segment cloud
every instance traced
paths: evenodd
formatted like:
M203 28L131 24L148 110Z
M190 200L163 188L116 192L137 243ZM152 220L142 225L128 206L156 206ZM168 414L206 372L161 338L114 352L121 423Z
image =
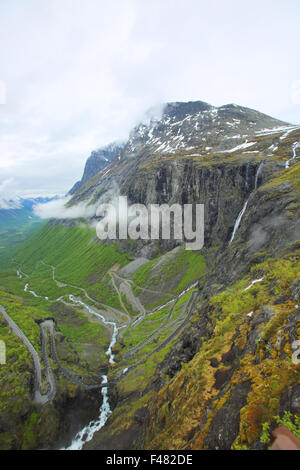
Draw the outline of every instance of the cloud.
M283 2L267 0L252 0L251 7L237 0L213 0L209 2L198 0L166 0L162 1L118 0L107 2L103 0L54 0L42 2L38 0L13 0L0 3L0 43L6 45L0 49L1 75L0 82L5 84L5 104L0 104L0 178L7 179L13 177L18 191L44 194L51 193L66 193L81 176L85 161L91 151L114 140L124 140L132 128L141 120L146 110L167 101L203 100L215 105L233 102L254 108L288 121L299 119L300 105L292 102L292 86L300 77L300 62L294 59L299 56L298 23L300 5L298 1Z
M37 204L34 208L34 214L43 219L49 219L53 218L58 219L79 219L77 218L91 219L95 217L100 204L110 204L117 208L120 194L120 188L115 180L110 181L109 189L97 198L96 202L91 203L95 196L95 193L92 193L89 199L90 200L69 206L68 204L71 200L73 196L66 196L58 198L46 203ZM90 226L96 226L97 221L90 220Z
M0 183L0 196L3 197L10 197L9 193L10 194L12 190L13 180L14 182L13 178L10 178L6 179L1 182Z
M6 210L17 209L21 208L21 203L17 200L9 200L2 198L0 198L0 209L2 210Z
M4 210L12 209L16 209L21 207L20 201L19 201L17 196L16 195L16 190L14 182L14 180L12 177L4 180L1 182L0 180L0 209L6 209Z
M89 205L82 203L67 208L67 204L72 197L65 197L59 199L48 202L49 203L37 204L34 208L34 214L43 219L48 219L52 218L59 219L74 219L83 218L87 219L93 217L96 212L96 205Z

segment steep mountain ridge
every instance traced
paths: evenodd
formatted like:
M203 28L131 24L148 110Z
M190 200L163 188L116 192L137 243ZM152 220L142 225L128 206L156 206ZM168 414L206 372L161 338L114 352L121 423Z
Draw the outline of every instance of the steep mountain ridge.
M227 105L219 107L215 107L203 102L191 102L189 103L168 103L165 107L161 119L154 120L148 125L142 124L136 127L130 135L124 150L124 156L139 156L139 148L142 148L142 154L166 154L182 151L186 153L197 147L201 152L209 153L212 145L215 151L230 149L232 144L237 145L248 137L254 136L267 128L283 126L287 124L253 110L235 105Z
M201 101L191 103L171 103L166 106L161 119L151 121L148 125L142 124L133 130L118 159L113 161L105 170L93 176L74 194L70 205L85 201L89 204L111 199L119 194L126 195L131 203L149 204L154 203L205 203L205 247L226 245L231 237L235 222L245 202L253 191L265 181L284 169L288 158L292 155L292 139L296 140L299 133L299 127L284 123L256 111L234 105L227 105L217 108ZM173 137L179 133L181 144ZM164 151L166 141L169 147L167 152Z
M113 411L103 429L94 429L91 441L84 444L87 449L148 449L263 448L260 438L265 424L273 426L276 413L290 412L292 417L299 412L299 366L291 362L293 342L299 337L299 257L300 165L297 144L300 140L300 127L283 123L253 110L233 105L216 108L203 102L167 104L160 117L136 127L120 151L106 167L85 180L74 192L69 204L86 203L95 206L120 194L127 196L131 203L205 203L205 244L201 252L188 252L178 242L160 241L134 241L99 242L93 229L83 226L83 220L53 220L15 253L16 265L28 275L29 288L22 294L24 286L13 273L3 275L2 284L34 305L56 317L57 338L63 332L71 346L76 346L76 336L69 327L76 315L88 315L87 323L93 315L73 302L70 293L118 325L118 342L113 348L115 364L107 364L101 355L99 371L108 375L108 395ZM80 342L79 359L68 358L68 367L73 366L92 346L85 337ZM61 426L58 420L52 435L58 436ZM85 220L86 224L96 224L96 216ZM94 172L89 163L86 177ZM84 442L77 439L72 444L82 446ZM108 411L104 402L100 412ZM30 295L30 289L39 295Z
M86 181L87 181L95 175L103 170L116 158L120 155L122 149L122 145L116 143L113 143L92 152L85 165L83 175L81 180L75 183L75 184L71 189L68 194L72 195L82 187Z
M222 161L227 160L234 155L242 156L244 160L254 160L265 149L267 144L273 142L272 138L298 128L253 110L235 105L227 105L217 108L201 101L188 103L170 103L165 106L161 117L152 119L147 123L142 123L134 128L118 156L102 171L96 173L82 185L73 192L73 200L70 202L75 204L83 200L96 200L107 191L111 189L112 180L118 186L121 192L123 184L129 186L134 180L136 171L157 162L168 161L181 158L187 158L195 160L200 164L213 161L218 157Z
M299 253L299 218L300 198L299 185L300 165L295 159L293 169L285 170L281 162L279 171L277 166L283 155L287 158L290 154L295 138L300 139L300 133L296 130L279 144L278 150L271 154L261 175L258 188L251 192L248 207L233 243L216 244L203 250L208 266L205 278L200 280L201 298L195 311L194 320L185 330L157 369L154 378L136 396L132 398L126 393L130 385L136 381L135 373L124 378L119 385L119 405L105 429L97 434L87 448L137 448L160 449L230 449L265 448L260 441L263 425L274 426L276 413L283 417L285 412L293 416L299 414L299 366L291 362L293 341L299 340L299 276L300 272ZM239 207L247 200L249 193L242 193L244 197ZM255 174L251 183L255 185Z

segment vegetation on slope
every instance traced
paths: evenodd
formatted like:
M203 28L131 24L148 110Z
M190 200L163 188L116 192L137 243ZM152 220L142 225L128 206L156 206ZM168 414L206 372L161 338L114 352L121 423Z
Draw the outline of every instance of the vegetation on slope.
M272 259L253 267L248 277L242 280L211 299L209 306L209 316L211 320L211 328L203 339L200 349L191 362L183 366L181 371L153 398L150 409L151 423L147 438L147 448L187 448L198 449L219 447L225 449L230 441L233 449L253 447L259 440L265 422L272 423L274 415L278 413L283 392L291 386L300 382L300 366L293 363L291 343L300 337L300 320L299 299L294 297L290 287L300 277L299 249L282 259ZM240 403L239 398L232 399L237 388L245 385L244 403ZM245 291L253 279L262 278L262 281ZM298 320L298 330L290 326L294 319ZM226 422L229 418L232 425L226 428ZM215 426L219 426L219 439ZM237 430L234 422L237 415ZM202 313L200 308L198 315Z
M64 418L60 415L59 409L63 402L74 399L79 393L78 388L64 378L51 358L50 364L55 376L57 391L55 402L42 407L37 406L32 400L33 384L33 363L32 358L27 349L16 335L12 334L5 320L1 314L0 321L0 339L5 342L6 350L6 364L0 365L0 379L1 383L0 398L0 449L32 449L49 444L58 438L62 423ZM43 305L34 306L0 287L0 303L30 341L41 357L41 347L40 330L35 320L45 318L51 315L56 317L56 346L58 355L62 365L78 376L93 383L97 379L101 365L105 364L104 348L108 341L107 334L101 325L88 322L82 313L68 307L54 304L52 309ZM90 349L86 349L89 343Z
M116 273L130 261L125 252L120 252L118 245L99 243L94 231L86 226L68 227L48 224L35 234L14 255L14 269L8 268L0 270L0 285L5 286L6 290L2 288L0 302L40 352L40 334L38 326L33 320L51 316L55 319L57 346L60 358L65 367L84 377L89 369L99 375L108 362L105 353L109 341L108 332L101 323L92 319L83 309L69 306L55 299L64 299L68 304L68 297L70 293L90 304L92 299L110 306L122 309L119 296L113 288L109 274L113 269ZM6 365L2 370L14 384L3 389L4 395L0 395L0 404L8 417L14 422L21 423L17 434L12 437L6 423L3 427L3 448L14 448L21 445L25 448L35 448L40 439L43 428L42 413L36 412L32 399L32 382L33 378L32 359L19 339L10 333L4 321L1 322L0 338L7 343L9 372ZM121 343L115 350L118 364L112 368L112 374L120 374L125 367L131 367L130 375L135 375L134 385L128 388L138 390L140 383L142 387L146 377L151 377L157 366L174 343L174 339L159 352L155 352L158 346L168 338L184 320L184 309L189 297L188 293L177 302L169 321L165 322L172 305L144 318L136 328L127 330ZM203 257L197 253L187 251L182 246L172 254L161 255L145 264L146 269L138 269L133 275L134 284L133 291L137 295L150 289L151 301L155 304L155 291L163 286L171 285L169 296L163 291L163 298L170 300L196 280L205 268ZM76 388L62 377L52 360L50 361L63 395L74 394ZM151 335L155 336L152 342L142 347L129 359L124 359L124 355L136 346L142 345ZM58 429L59 418L52 407L53 425L51 436L47 434L46 439L53 439ZM128 299L122 294L125 305L129 308ZM160 332L159 327L164 321L165 326ZM17 277L17 269L21 270L21 277ZM35 291L38 297L33 296L30 290ZM15 351L18 361L12 359ZM18 394L18 400L15 399L15 389ZM8 398L11 406L5 405ZM91 298L85 296L85 290ZM21 376L21 371L28 371ZM28 289L23 291L27 283ZM137 363L143 364L141 369ZM34 433L38 436L35 440Z

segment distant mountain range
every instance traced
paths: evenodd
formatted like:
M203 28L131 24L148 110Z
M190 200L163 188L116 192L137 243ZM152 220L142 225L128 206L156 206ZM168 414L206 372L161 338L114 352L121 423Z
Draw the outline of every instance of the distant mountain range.
M40 219L34 212L34 207L38 204L50 202L50 201L58 197L38 197L34 198L0 199L0 261L2 262L4 258L10 258L10 250L15 248L43 225L45 221Z
M30 198L2 199L0 201L0 230L8 229L11 228L15 229L23 225L32 219L39 219L34 213L34 208L37 204L49 202L57 197L38 197L36 198Z

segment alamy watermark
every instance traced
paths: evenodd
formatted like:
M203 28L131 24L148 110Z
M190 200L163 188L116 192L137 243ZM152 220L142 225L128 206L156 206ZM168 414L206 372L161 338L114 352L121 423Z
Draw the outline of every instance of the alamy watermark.
M0 365L2 365L6 364L6 346L4 341L2 340L0 340Z
M96 213L97 217L103 217L98 223L96 228L96 232L99 239L104 240L109 239L113 240L117 239L150 240L156 240L160 239L167 240L172 240L170 239L186 241L186 250L200 250L204 244L204 204L175 204L171 205L165 204L160 205L156 204L151 204L147 206L140 204L134 204L128 207L127 197L121 195L115 204L111 203L101 204L98 208Z

